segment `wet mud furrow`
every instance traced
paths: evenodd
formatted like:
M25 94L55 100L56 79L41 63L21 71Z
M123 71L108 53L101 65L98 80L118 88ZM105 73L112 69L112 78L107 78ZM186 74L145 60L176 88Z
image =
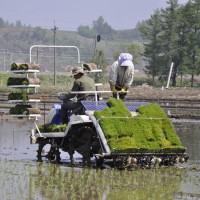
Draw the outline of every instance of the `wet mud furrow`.
M170 118L181 119L195 119L200 120L200 90L195 88L176 88L168 89L154 88L150 86L139 86L131 88L127 96L127 101L138 101L154 103L158 103L162 108L166 110L167 113ZM58 99L56 94L46 94L46 98L44 102L41 94L41 101L37 105L40 109L42 115L46 115L51 108L54 103L62 103ZM0 114L7 114L10 108L14 107L15 104L8 102L8 93L0 93ZM103 94L103 100L106 101L111 95L109 94Z

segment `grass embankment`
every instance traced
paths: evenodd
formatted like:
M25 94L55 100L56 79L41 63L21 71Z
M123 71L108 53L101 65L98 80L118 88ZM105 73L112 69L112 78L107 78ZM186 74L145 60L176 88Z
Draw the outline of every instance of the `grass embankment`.
M95 111L94 115L98 119L100 119L100 125L107 139L108 143L110 147L113 152L162 152L177 152L182 151L185 149L180 140L170 120L165 113L158 104L150 104L142 106L137 109L138 115L133 117L121 100L117 100L113 98L110 98L107 103L109 107L101 111Z

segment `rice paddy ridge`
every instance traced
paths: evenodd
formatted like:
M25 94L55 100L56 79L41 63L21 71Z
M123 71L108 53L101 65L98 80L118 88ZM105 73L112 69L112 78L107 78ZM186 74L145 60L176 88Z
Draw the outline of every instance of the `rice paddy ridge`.
M169 114L169 117L173 118L177 118L196 119L200 119L200 114L194 114L190 112L187 112L187 110L191 110L200 111L200 89L196 88L172 88L168 89L156 88L146 85L141 86L132 87L129 92L127 96L127 101L142 101L154 103L158 103L162 108L166 109L180 109L185 110L186 114L182 114L178 113L174 114ZM57 94L53 94L45 93L46 98L44 102L41 94L40 93L41 98L41 102L38 103L38 107L40 108L42 116L44 114L46 115L51 108L54 103L62 103L57 99ZM11 108L15 105L8 102L8 93L0 93L0 114L7 114L10 108ZM103 94L103 100L107 100L110 96L110 94Z

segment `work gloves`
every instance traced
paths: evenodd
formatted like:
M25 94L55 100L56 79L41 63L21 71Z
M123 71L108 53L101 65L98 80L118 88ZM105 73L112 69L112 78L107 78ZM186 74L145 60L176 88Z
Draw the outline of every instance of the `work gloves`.
M111 89L113 93L117 93L117 89L116 91L115 86L111 86Z
M125 86L119 91L121 94L125 94L127 92L127 88ZM116 86L111 86L111 89L113 93L117 93L118 92L115 87Z
M120 93L122 94L125 94L126 92L126 87L125 86L121 89Z
M63 101L64 100L66 99L67 94L65 93L61 93L63 92L57 94L59 95L57 96L59 100Z

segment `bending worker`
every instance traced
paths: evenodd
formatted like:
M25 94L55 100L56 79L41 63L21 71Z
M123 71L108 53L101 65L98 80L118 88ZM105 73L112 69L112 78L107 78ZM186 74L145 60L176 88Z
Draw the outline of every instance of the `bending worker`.
M95 99L95 94L90 93L84 94L68 93L66 94L61 94L57 97L61 100L63 100L63 103L61 107L61 113L62 123L68 123L69 121L69 111L70 111L75 114L79 114L83 112L83 107L81 103L82 100L89 100L94 101ZM72 92L87 91L95 91L95 84L94 80L90 77L85 75L83 69L80 67L76 67L72 69L72 76L73 76L75 80L73 84L73 86L71 90Z
M114 62L111 67L109 74L109 81L110 87L113 92L113 97L117 99L118 95L117 93L119 93L119 98L123 100L125 99L127 92L127 91L131 86L133 81L134 69L134 65L132 61L133 60L133 56L131 54L127 53L121 53L117 61Z

